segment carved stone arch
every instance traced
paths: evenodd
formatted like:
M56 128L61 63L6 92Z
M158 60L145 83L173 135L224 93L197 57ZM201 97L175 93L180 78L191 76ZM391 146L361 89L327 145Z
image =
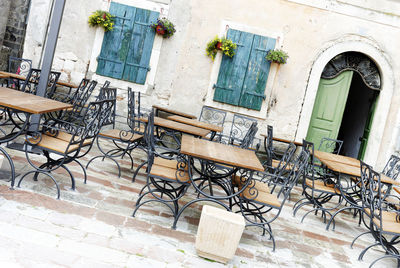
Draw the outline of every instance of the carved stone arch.
M329 79L333 78L337 76L341 73L347 70L351 70L356 72L360 75L366 86L374 90L381 90L381 79L379 70L375 63L368 56L364 54L359 52L354 52L352 51L339 54L329 61L325 67L322 73L321 78Z

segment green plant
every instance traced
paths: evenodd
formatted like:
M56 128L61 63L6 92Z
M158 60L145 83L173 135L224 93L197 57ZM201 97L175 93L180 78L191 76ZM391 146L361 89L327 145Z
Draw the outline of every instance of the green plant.
M283 64L287 63L288 55L285 51L279 49L275 49L273 50L269 50L267 53L266 57L265 57L268 61L277 63L282 64Z
M223 54L227 56L232 57L234 56L236 52L235 51L237 47L238 46L229 39L224 37L220 39L217 35L216 37L207 43L206 51L206 55L211 57L212 60L214 60L218 50L221 50Z
M109 31L113 29L114 23L114 16L112 16L109 12L100 10L98 10L94 12L89 17L88 24L93 27L99 26L103 27L105 31Z
M151 26L155 31L157 34L161 35L165 38L169 38L171 36L176 32L174 24L172 22L165 18L161 18L163 19L157 19L157 22L153 23Z

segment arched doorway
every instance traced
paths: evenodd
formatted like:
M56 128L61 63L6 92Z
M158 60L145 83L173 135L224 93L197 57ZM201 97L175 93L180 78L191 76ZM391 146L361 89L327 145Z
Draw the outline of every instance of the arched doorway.
M381 87L381 80L379 71L376 65L369 57L362 53L358 52L345 52L336 56L327 63L322 73L310 121L306 139L313 142L318 146L322 137L327 137L342 140L343 144L341 154L362 159L364 156L372 123L375 108Z

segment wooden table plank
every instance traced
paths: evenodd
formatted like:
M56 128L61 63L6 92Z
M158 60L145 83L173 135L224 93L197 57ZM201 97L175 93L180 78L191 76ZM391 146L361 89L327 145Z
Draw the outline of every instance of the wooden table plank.
M6 72L2 71L0 71L0 78L12 78L20 80L26 80L26 78L25 76L13 73ZM78 85L72 83L61 81L57 81L58 86L59 85L68 87L73 88L78 88Z
M210 132L209 130L189 125L170 120L158 117L154 117L154 125L166 128L175 130L180 132L189 134L201 137L203 137L207 136ZM146 118L140 118L139 120L143 122L147 122L149 120Z
M175 115L177 115L185 117L192 119L196 119L197 117L193 115L182 112L165 107L157 105L152 105L152 107L160 111L161 111Z
M316 150L314 152L314 156L320 160L324 159L341 163L357 167L359 168L360 166L360 161L357 159L351 157L324 152Z
M65 109L72 107L72 105L49 99L31 94L3 87L0 87L0 105L6 107L33 114L40 114L57 111Z
M264 171L263 167L256 155L254 151L244 149L237 147L196 138L192 136L187 135L183 135L181 145L181 153L202 159L209 160L235 167L243 168L253 170L260 171Z
M216 132L221 132L223 131L223 127L222 127L204 122L197 121L197 120L184 117L177 115L170 115L172 116L168 116L167 119L182 123L205 129Z

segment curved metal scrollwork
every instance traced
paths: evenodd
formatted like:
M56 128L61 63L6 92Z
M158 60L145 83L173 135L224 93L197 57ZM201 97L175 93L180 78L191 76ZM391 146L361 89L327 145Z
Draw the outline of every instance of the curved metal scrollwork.
M360 74L366 86L372 89L377 90L381 90L381 81L379 69L373 61L369 57L362 53L358 52L346 52L338 55L329 61L325 67L322 73L321 77L325 79L329 79L333 78L337 76L344 71L349 70L355 71Z

